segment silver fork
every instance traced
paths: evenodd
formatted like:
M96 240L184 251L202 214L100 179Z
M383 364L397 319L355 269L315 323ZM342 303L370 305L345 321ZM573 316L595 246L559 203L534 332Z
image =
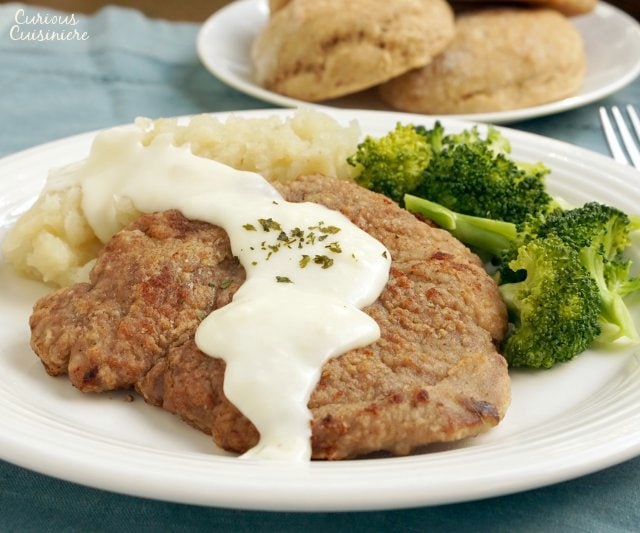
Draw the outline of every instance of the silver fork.
M626 108L629 121L633 127L635 133L635 137L628 127L621 111L617 106L612 106L611 110L611 114L615 123L615 128L605 107L600 107L599 110L602 127L613 158L617 161L628 165L630 160L633 166L640 169L640 149L638 148L640 144L640 118L632 105L627 105Z

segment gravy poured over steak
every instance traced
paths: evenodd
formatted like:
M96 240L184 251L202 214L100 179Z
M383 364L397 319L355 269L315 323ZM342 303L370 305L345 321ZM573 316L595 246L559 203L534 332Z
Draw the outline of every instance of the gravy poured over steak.
M369 346L346 353L327 362L308 405L312 413L313 458L342 459L382 450L401 455L428 443L455 440L478 434L496 425L504 415L511 397L507 365L494 346L506 333L506 311L497 289L477 257L446 232L427 225L386 198L351 183L318 176L308 176L277 187L288 201L313 201L339 211L386 246L394 259L388 283L377 302L363 310L379 324L382 338ZM208 224L188 220L175 211L143 215L111 239L99 255L89 282L58 290L37 302L31 319L32 347L51 375L67 374L74 385L86 393L133 387L149 402L177 414L196 428L211 434L218 446L242 453L256 444L259 436L254 426L223 395L224 362L200 352L193 339L198 324L209 312L228 303L244 280L244 270L233 257L225 231Z

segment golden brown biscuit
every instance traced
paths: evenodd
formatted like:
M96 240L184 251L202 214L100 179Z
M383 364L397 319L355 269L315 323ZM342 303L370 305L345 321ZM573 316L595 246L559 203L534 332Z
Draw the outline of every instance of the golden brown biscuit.
M507 2L512 3L516 2L539 7L545 7L555 9L568 16L577 15L587 13L593 10L597 4L597 0L454 0L452 4L476 4L503 3Z
M286 5L291 0L269 0L268 4L270 13L274 13L275 12Z
M581 86L585 69L585 56L581 36L565 16L552 9L497 8L481 10L460 14L456 21L457 33L453 43L427 66L407 73L384 84L378 90L383 101L400 110L431 114L451 114L493 112L533 106L560 99L576 93Z
M453 12L446 0L358 0L291 0L271 15L267 24L253 43L252 53L256 82L270 90L302 100L317 101L349 94L376 85L412 69L425 65L451 42L455 33Z

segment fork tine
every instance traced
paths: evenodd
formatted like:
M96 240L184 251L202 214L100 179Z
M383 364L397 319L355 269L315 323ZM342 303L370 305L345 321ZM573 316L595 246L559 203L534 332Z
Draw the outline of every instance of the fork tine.
M632 124L634 128L637 139L640 141L640 119L635 109L632 105L627 105L627 112L630 118Z
M600 107L599 112L606 140L612 155L615 160L621 163L628 164L628 160L617 138L616 134L605 107Z
M618 107L612 107L612 112L621 137L626 150L633 164L633 166L640 169L640 151L637 146Z

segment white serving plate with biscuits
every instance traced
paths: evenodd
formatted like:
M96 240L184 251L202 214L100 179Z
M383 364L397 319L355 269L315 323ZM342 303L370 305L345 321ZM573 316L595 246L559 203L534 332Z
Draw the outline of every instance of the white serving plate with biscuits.
M576 95L546 104L508 111L459 115L450 115L451 118L501 124L554 114L586 105L614 93L633 81L640 73L640 24L631 17L615 7L600 1L593 11L570 19L582 36L585 46L587 66L582 88ZM229 86L265 102L286 107L296 107L302 105L315 105L323 107L393 111L390 107L379 98L373 89L336 99L313 104L285 96L263 88L255 82L250 54L251 45L257 34L268 18L269 13L267 0L238 0L213 14L202 26L197 39L197 50L200 60L211 73Z
M412 456L298 464L239 459L218 449L209 438L168 413L124 392L94 395L79 393L66 378L50 378L29 346L28 318L35 300L49 290L43 284L21 278L0 257L0 458L42 473L105 490L175 502L223 507L287 511L333 511L386 509L459 502L512 493L571 479L640 455L640 357L636 348L609 353L591 349L570 362L545 371L511 371L513 401L502 424L480 437L429 448ZM640 182L636 171L597 154L568 144L519 131L500 128L512 144L514 157L526 161L542 161L553 170L549 178L550 191L576 204L594 199L635 213L640 202ZM88 133L39 146L0 160L0 239L40 192L49 169L84 158L96 133ZM401 121L430 125L431 118L380 111L328 110L342 125L357 119L364 134L383 135ZM245 117L287 116L292 110L270 110L235 112ZM442 122L447 131L460 131L471 124L447 119ZM228 113L214 115L224 119Z

